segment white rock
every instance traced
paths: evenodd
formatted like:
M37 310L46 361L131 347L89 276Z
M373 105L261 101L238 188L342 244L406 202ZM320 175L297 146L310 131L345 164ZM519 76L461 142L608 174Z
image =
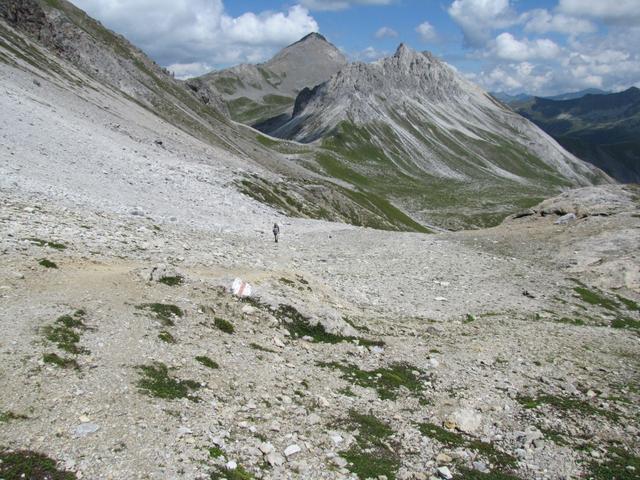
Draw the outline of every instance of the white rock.
M264 442L260 444L259 449L263 454L267 455L273 452L274 450L274 446L270 443L268 442Z
M255 307L254 307L250 305L246 305L241 309L242 313L246 315L250 315L254 314L256 310Z
M272 452L267 455L267 462L272 466L281 466L284 462L285 461L284 457L274 452Z
M464 408L454 412L450 417L449 420L452 420L456 425L457 429L463 432L468 433L473 433L477 431L481 425L481 415L473 410L468 408Z
M437 468L437 471L440 477L446 480L450 480L454 478L450 471L448 467L444 466Z
M97 432L101 428L97 425L92 423L82 423L75 428L74 432L75 436L79 437L83 437Z
M236 470L237 468L237 462L231 460L227 462L225 466L228 470Z
M284 455L288 458L300 452L301 452L301 448L296 444L292 444L285 448L284 453Z
M276 346L280 348L284 348L285 347L285 343L278 337L276 335L273 339L273 344Z

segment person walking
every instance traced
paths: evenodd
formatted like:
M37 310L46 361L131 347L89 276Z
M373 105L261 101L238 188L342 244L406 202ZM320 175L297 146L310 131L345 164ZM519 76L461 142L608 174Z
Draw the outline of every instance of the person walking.
M273 228L272 230L274 235L275 243L278 243L278 238L280 231L280 229L277 223L274 223Z

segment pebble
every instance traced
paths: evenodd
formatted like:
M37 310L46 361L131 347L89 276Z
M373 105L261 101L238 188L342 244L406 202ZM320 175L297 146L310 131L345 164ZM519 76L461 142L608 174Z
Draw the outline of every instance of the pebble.
M439 467L437 470L438 475L442 478L446 480L450 480L454 478L448 467L444 466L443 467Z

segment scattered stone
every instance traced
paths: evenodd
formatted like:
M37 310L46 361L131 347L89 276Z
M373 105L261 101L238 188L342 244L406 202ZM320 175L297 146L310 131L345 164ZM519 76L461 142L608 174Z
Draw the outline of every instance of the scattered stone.
M453 476L448 467L444 466L437 468L437 472L440 477L446 480L452 480Z
M97 424L91 423L82 423L75 428L74 433L75 437L84 437L93 433L97 432L100 428Z
M285 448L284 453L284 455L288 458L289 458L300 452L301 452L301 448L296 444L292 444Z

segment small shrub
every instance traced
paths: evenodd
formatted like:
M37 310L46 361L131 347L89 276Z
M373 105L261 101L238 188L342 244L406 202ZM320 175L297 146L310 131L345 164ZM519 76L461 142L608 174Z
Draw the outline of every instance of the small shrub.
M218 369L219 367L218 363L206 356L198 356L194 358L196 359L196 361L209 368L214 369Z
M177 342L171 333L165 330L163 330L158 334L158 338L165 343L174 344Z
M137 310L145 310L155 314L155 316L164 326L174 326L174 318L180 318L184 316L184 312L178 306L170 304L154 303L146 303L135 306Z
M52 364L62 368L73 368L77 370L80 368L76 360L61 357L55 353L48 353L43 355L43 361L46 363Z
M178 286L182 284L183 284L184 280L182 276L166 276L168 277L163 277L158 281L161 283L170 286Z
M245 470L243 466L239 465L236 469L229 469L225 467L216 467L214 471L210 475L211 480L251 480L255 477Z
M208 449L209 455L212 458L218 458L223 456L224 455L224 451L220 448L216 446L215 446Z
M54 269L58 269L58 267L56 263L45 258L41 259L40 259L38 263L45 268Z
M16 413L9 411L5 411L7 412L0 412L0 423L7 423L14 420L23 420L28 419L28 417L24 415L20 414L14 414Z
M225 333L229 334L233 334L235 330L235 329L232 323L224 319L215 316L214 320L214 324L217 328Z
M28 238L27 240L37 245L42 247L46 246L53 249L60 250L64 250L67 248L64 244L56 242L48 241L37 238Z

